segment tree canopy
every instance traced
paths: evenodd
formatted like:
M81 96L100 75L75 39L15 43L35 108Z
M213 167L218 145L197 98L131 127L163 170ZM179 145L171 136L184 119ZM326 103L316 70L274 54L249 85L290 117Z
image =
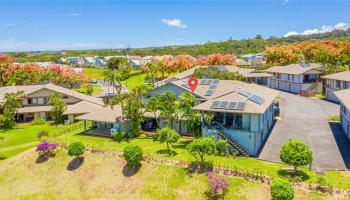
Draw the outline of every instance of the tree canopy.
M313 160L312 151L309 147L300 140L296 139L297 140L289 140L288 142L284 143L280 151L280 157L281 161L294 167L294 173L298 172L297 171L297 167L303 166L311 164Z

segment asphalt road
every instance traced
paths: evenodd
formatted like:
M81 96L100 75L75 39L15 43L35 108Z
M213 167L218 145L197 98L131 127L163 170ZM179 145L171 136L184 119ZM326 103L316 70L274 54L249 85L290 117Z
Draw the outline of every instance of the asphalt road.
M313 170L321 172L330 169L345 169L350 167L350 142L346 137L338 124L329 123L329 115L339 115L339 105L337 104L317 99L307 98L284 92L280 92L281 102L280 100L281 115L281 119L277 121L260 153L259 158L265 160L277 162L281 162L279 158L279 152L283 143L287 141L289 138L294 139L299 138L310 147L313 151L314 160L312 166Z

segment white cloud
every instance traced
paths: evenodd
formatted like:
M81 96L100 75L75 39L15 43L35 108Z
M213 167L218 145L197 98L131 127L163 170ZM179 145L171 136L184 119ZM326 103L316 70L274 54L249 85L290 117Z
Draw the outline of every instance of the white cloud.
M285 5L286 4L290 1L288 0L285 0L283 1Z
M284 37L288 37L293 35L297 35L300 34L294 31L291 31L287 33L284 35Z
M178 19L162 19L161 22L166 25L169 26L179 28L187 28L187 25L182 22L182 20Z
M346 23L342 22L340 22L334 25L323 25L320 30L316 28L308 29L304 30L302 33L294 32L296 31L291 31L285 34L284 37L287 37L293 35L308 35L312 34L323 33L330 32L336 30L346 30L350 28L350 25Z
M16 24L12 23L7 23L3 25L7 27L16 26Z
M83 14L79 13L65 13L64 16L80 16Z

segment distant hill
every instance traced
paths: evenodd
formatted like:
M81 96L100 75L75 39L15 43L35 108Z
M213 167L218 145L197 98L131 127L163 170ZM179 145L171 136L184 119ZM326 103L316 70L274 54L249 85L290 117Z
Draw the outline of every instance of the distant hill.
M281 44L286 44L303 41L314 41L327 39L344 40L350 41L350 29L346 30L335 30L335 31L317 34L305 35L299 35L279 38L271 36L269 39L263 39L259 34L254 38L238 40L229 39L225 41L209 42L203 44L170 46L159 47L137 48L113 49L80 50L70 50L66 55L61 55L60 52L44 52L20 53L9 53L16 57L19 62L32 61L56 61L59 57L78 56L97 56L120 55L136 55L140 56L153 55L170 55L189 54L193 56L206 55L214 53L230 54L234 54L238 56L249 53L256 53L263 52L266 47Z

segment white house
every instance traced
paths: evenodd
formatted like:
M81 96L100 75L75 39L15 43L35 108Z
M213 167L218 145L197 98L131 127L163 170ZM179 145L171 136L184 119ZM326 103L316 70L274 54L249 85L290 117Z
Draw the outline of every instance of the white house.
M309 91L313 90L317 93L320 93L322 90L322 83L318 81L319 77L322 73L319 69L322 65L313 63L311 64L300 63L298 64L292 64L284 66L275 66L270 68L265 71L273 75L270 82L269 87L298 94L304 91Z
M339 102L338 98L334 95L334 92L337 91L350 88L350 71L343 71L345 72L334 73L336 74L327 75L322 77L325 81L325 93L326 99L331 101L338 102Z
M340 121L342 129L344 130L344 132L349 139L350 139L350 89L347 89L343 90L334 92L335 97L336 96L340 103L340 115L341 121Z
M264 55L263 53L259 53L255 54L251 53L250 54L242 55L241 58L245 61L249 63L251 65L258 66L264 63Z

